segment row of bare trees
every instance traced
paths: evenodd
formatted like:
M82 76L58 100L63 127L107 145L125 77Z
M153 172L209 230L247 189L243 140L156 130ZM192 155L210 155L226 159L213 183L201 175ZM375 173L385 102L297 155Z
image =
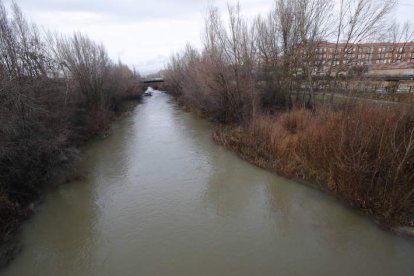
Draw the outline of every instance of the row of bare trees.
M25 204L40 192L40 187L49 179L57 174L58 169L67 164L76 154L78 145L107 124L112 113L116 111L120 102L125 98L140 97L139 75L120 62L116 63L111 61L105 48L84 35L77 33L69 37L43 32L35 25L27 21L15 2L9 9L0 0L0 195L3 203L7 200Z
M414 155L414 118L412 108L403 106L381 106L369 101L361 100L358 104L315 104L316 92L322 83L332 102L334 92L340 89L351 89L359 80L362 85L365 79L358 79L358 45L364 42L389 41L389 45L410 39L412 35L408 25L400 26L387 20L395 1L357 0L276 0L274 8L265 16L259 16L250 22L240 14L240 6L228 7L227 18L223 19L217 9L210 10L206 18L204 46L200 51L188 45L182 53L174 55L164 73L168 85L166 89L176 96L184 105L216 121L227 124L226 127L218 127L213 136L215 141L235 151L255 164L288 176L294 176L318 182L323 188L331 190L341 196L353 205L372 214L383 223L413 225L414 199L413 173ZM327 54L323 49L327 41L333 41L328 53L333 56L330 63L323 63L322 55ZM323 79L318 74L322 66L328 71ZM398 52L402 52L402 43L398 43ZM357 76L350 78L350 71ZM347 77L341 76L346 71Z
M259 109L273 110L290 108L296 100L307 106L314 106L315 90L319 90L321 85L318 76L323 67L325 72L324 91L331 93L331 102L336 91L344 84L340 77L343 72L357 72L357 62L354 48L360 43L382 41L398 42L402 39L408 39L410 31L408 25L402 28L388 19L396 3L394 0L342 0L338 3L328 0L275 0L273 9L267 14L258 16L253 20L248 20L241 12L240 5L228 6L227 16L223 18L215 7L210 10L205 21L204 42L201 51L189 46L181 53L173 56L164 73L170 85L170 92L181 95L183 101L204 113L208 113L213 119L225 122L239 122L249 117ZM325 41L331 41L335 45L329 65L322 57L321 47Z

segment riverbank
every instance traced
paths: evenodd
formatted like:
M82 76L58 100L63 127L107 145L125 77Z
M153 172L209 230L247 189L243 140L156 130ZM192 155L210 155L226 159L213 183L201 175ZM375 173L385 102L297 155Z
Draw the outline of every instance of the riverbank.
M251 118L233 124L217 121L215 116L198 106L207 106L211 103L205 99L200 100L202 104L196 105L180 93L173 93L178 103L186 110L217 123L217 128L213 135L215 142L235 152L244 159L255 165L286 177L302 180L321 190L332 194L355 209L367 214L375 219L379 225L405 236L413 236L414 218L414 115L409 107L402 105L379 105L349 101L334 105L316 105L311 110L300 105L289 110L267 113L258 110Z
M25 247L9 267L2 272L1 276L40 275L60 275L63 270L78 275L127 275L132 271L142 275L226 275L295 275L305 273L309 275L331 275L340 272L347 275L409 275L413 270L414 242L382 230L369 219L327 195L307 186L258 168L243 160L211 139L214 125L180 109L169 95L155 92L153 96L145 99L130 116L117 121L112 125L113 133L105 139L90 143L79 162L79 169L87 172L84 178L48 191L35 216L23 225L20 237Z
M22 247L18 238L20 226L35 214L35 206L41 204L43 195L45 189L50 183L54 183L53 186L67 183L82 177L76 169L74 165L82 153L93 140L104 139L111 134L111 127L112 123L130 114L135 107L142 101L142 93L138 93L137 96L130 96L118 102L115 111L107 111L105 117L100 118L101 122L97 124L100 127L92 126L88 127L90 134L84 128L80 133L79 128L76 135L77 139L71 143L70 150L68 150L71 154L60 156L60 160L55 160L59 165L48 168L47 174L48 178L43 178L41 183L37 185L42 187L20 202L19 200L13 202L5 195L0 195L0 270L8 265L20 251ZM26 174L33 174L27 170ZM60 151L66 151L63 147Z
M126 99L141 98L143 92L139 74L120 61L112 62L103 44L95 42L86 35L78 33L68 36L57 34L47 35L48 31L39 32L39 26L24 17L24 13L16 3L4 3L0 1L0 41L4 47L0 48L0 126L0 244L10 244L21 223L30 216L34 208L34 203L39 200L50 183L62 183L70 181L74 176L73 161L78 159L81 149L97 136L106 136L110 124L122 109L122 104ZM9 263L9 258L0 263ZM2 252L14 252L8 249Z
M373 217L381 225L404 235L413 236L414 222L413 193L414 189L413 176L413 118L411 113L374 107L360 106L348 106L347 109L333 111L322 107L314 112L304 109L297 109L276 115L258 115L246 124L234 126L220 126L213 134L214 141L237 153L241 157L253 164L286 177L309 181L321 190L330 192L353 207Z
M233 151L251 163L286 177L304 180L321 190L329 192L355 209L371 216L381 227L386 228L405 236L413 236L414 222L414 115L409 105L381 105L358 101L345 101L339 104L318 104L308 107L300 101L290 108L275 110L269 110L259 104L259 100L250 102L256 107L252 113L239 116L240 120L227 120L231 114L237 114L249 100L241 100L240 108L228 108L226 97L216 91L208 93L204 91L200 97L189 96L189 89L185 90L172 86L167 88L184 109L216 123L218 127L213 136L215 142Z

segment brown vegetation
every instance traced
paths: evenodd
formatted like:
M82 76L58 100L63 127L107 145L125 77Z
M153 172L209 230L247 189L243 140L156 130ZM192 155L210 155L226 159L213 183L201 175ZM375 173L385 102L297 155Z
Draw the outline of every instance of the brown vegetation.
M386 21L396 1L354 0L340 1L339 10L333 9L332 0L276 0L274 9L265 17L259 16L251 22L241 16L240 7L228 7L228 20L222 20L217 9L212 9L207 16L203 49L199 51L189 46L180 54L174 55L165 71L166 88L185 107L223 125L214 134L215 141L235 151L248 160L262 167L276 171L286 176L308 179L337 194L353 205L370 213L385 224L413 224L414 205L414 116L411 105L398 106L388 105L380 106L374 102L367 100L365 105L350 103L344 98L340 106L334 104L333 97L334 91L342 90L349 95L368 91L355 60L351 58L354 44L384 38L383 30L391 30ZM318 78L319 69L327 64L321 64L319 45L329 39L349 45L345 52L338 53L338 46L333 54L337 62L329 64L329 74L324 78ZM316 91L322 92L322 104L316 101ZM325 101L325 94L331 94L330 100Z
M122 100L134 97L139 98L142 94L139 86L139 76L125 65L113 63L108 57L105 48L81 34L65 37L43 33L34 25L27 22L17 5L13 4L11 9L7 9L0 0L0 241L7 239L25 215L28 204L42 192L44 185L52 179L56 179L77 155L79 146L102 129L106 128Z
M243 157L259 166L276 171L286 176L301 178L314 181L324 188L328 189L344 198L354 206L370 213L383 223L390 224L398 223L409 224L413 222L414 208L414 116L413 112L392 110L370 106L350 106L336 110L320 107L315 112L300 108L275 116L258 115L245 125L237 127L220 129L215 132L214 137L215 141L237 152Z

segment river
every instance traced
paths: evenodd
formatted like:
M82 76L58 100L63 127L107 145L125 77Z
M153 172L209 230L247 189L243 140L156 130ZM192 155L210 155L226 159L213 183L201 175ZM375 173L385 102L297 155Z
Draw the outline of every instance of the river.
M380 229L372 220L345 206L334 198L309 187L262 170L240 159L236 155L213 143L211 135L213 125L179 109L170 96L156 91L153 96L145 99L143 104L136 107L132 115L113 124L113 134L106 139L92 143L80 163L88 174L84 180L60 186L49 192L34 218L24 224L22 236L24 249L3 275L29 275L210 275L414 275L414 242Z

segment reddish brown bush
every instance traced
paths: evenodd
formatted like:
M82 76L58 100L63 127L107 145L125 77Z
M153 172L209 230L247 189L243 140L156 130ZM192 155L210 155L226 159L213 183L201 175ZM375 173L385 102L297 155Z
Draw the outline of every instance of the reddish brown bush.
M355 206L372 214L380 221L386 223L407 223L412 220L414 211L414 115L408 111L369 106L349 106L336 112L326 108L320 108L315 112L299 109L277 116L256 116L247 126L230 129L220 129L213 135L216 141L238 152L245 158L262 167L268 168L288 176L294 176L315 181L323 187L336 193Z

